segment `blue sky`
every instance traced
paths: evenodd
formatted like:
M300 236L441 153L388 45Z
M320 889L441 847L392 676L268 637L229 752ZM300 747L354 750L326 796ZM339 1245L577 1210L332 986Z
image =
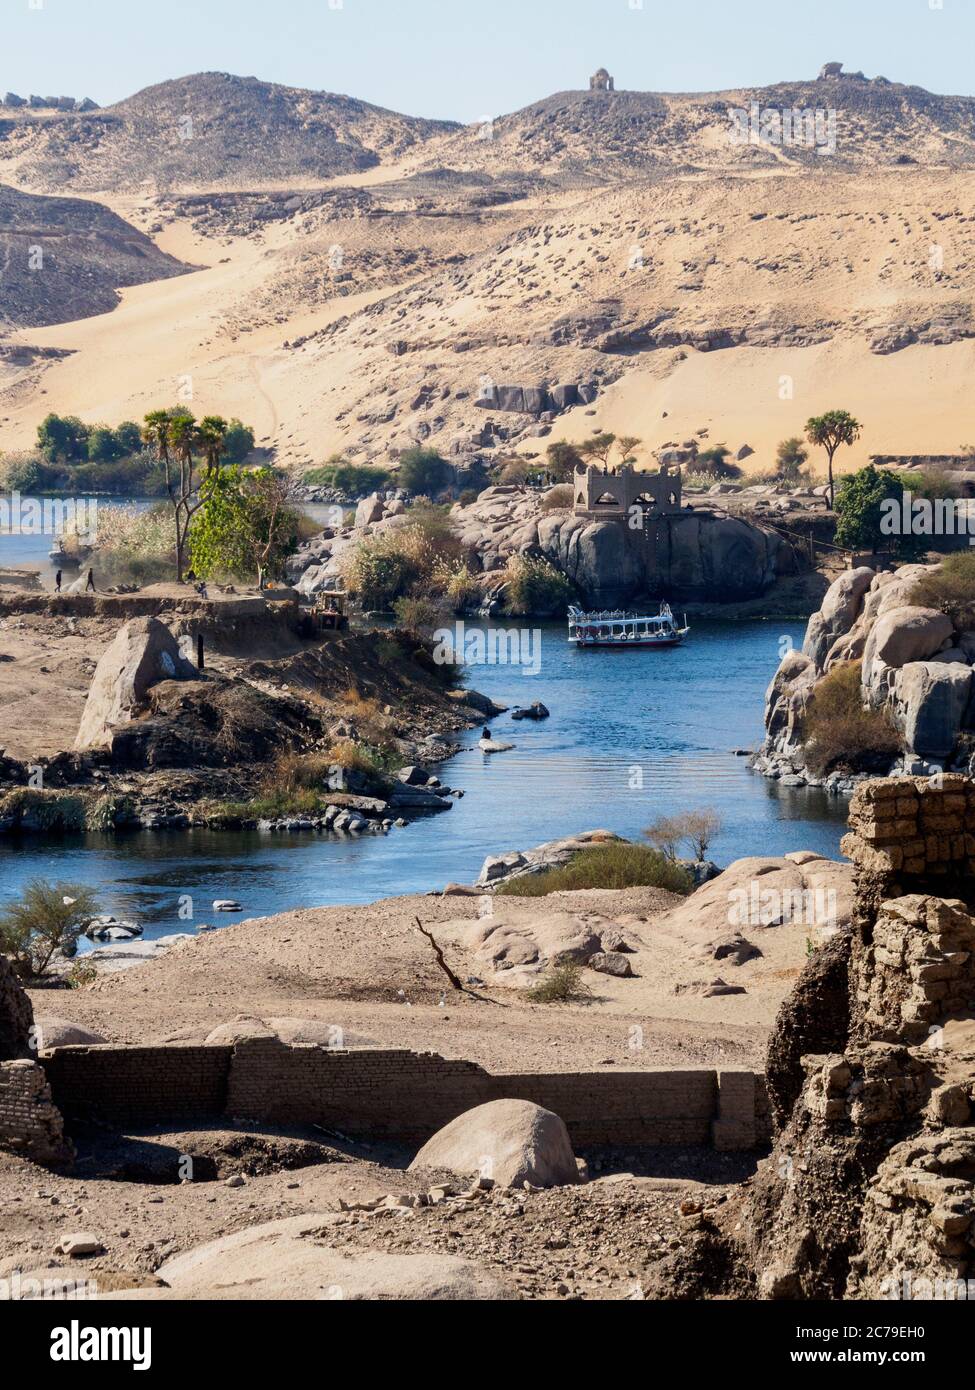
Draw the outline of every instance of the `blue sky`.
M557 90L586 86L589 73L604 64L623 88L671 91L710 90L813 76L828 59L944 93L971 94L975 31L975 0L820 0L773 5L754 0L563 0L0 0L0 87L26 94L88 96L105 105L155 82L201 70L228 71L292 85L345 93L408 113L470 121L510 111Z

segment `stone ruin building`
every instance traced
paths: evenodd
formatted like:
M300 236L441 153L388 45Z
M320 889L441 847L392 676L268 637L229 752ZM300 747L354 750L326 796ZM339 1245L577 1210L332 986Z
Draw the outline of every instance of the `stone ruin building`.
M951 774L933 778L887 778L862 783L853 795L843 851L853 863L853 916L813 952L780 1010L770 1037L765 1074L774 1136L773 1150L745 1189L711 1216L695 1217L684 1249L660 1271L656 1296L829 1300L971 1301L975 1296L975 779Z
M613 92L615 89L614 79L605 68L601 68L590 78L589 91L602 91Z
M679 466L663 464L657 473L638 472L628 463L616 470L580 463L575 470L573 507L575 515L595 520L615 519L628 524L635 508L641 508L646 522L680 512L682 507L682 476Z

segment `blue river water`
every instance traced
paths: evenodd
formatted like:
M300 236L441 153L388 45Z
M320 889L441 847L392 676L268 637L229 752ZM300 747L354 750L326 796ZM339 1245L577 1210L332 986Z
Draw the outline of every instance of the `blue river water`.
M660 814L713 806L723 823L709 853L719 864L747 854L775 854L803 848L837 856L847 805L816 790L783 788L752 773L733 749L754 746L761 738L764 691L778 663L781 639L802 642L803 626L778 622L694 623L687 645L673 650L577 651L567 646L564 624L543 627L540 674L528 677L512 665L479 665L468 668L468 684L510 705L544 701L552 716L542 723L512 722L507 714L491 721L495 735L517 745L509 752L486 756L476 748L477 731L463 735L464 749L438 772L445 784L466 792L451 810L379 836L350 839L207 831L0 840L0 902L16 894L32 876L95 886L102 909L142 920L148 939L188 927L178 914L181 895L191 896L195 921L228 921L210 912L213 899L233 896L249 918L296 907L359 902L474 880L486 855L523 848L576 831L604 827L634 838Z

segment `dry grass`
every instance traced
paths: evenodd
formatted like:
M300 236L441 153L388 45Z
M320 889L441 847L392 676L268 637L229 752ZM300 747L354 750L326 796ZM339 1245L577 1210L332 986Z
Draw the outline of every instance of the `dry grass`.
M806 718L805 762L818 778L836 770L853 772L884 771L903 749L903 740L887 711L865 708L863 702L860 662L847 662L836 665L817 686L814 701Z

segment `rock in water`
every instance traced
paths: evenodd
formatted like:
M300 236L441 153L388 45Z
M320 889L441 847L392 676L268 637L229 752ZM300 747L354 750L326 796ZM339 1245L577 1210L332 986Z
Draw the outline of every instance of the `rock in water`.
M149 688L161 681L197 679L197 669L181 655L176 639L165 625L154 617L132 619L120 629L111 645L98 662L89 690L75 744L76 750L111 745L114 728L131 720L143 701Z
M513 750L515 745L509 742L498 740L481 738L478 743L479 749L485 753L494 753Z
M565 1124L557 1115L531 1102L511 1099L488 1102L460 1115L427 1141L410 1166L411 1170L426 1168L445 1169L463 1176L480 1175L503 1187L518 1187L527 1182L540 1188L572 1184L578 1182L578 1169Z

